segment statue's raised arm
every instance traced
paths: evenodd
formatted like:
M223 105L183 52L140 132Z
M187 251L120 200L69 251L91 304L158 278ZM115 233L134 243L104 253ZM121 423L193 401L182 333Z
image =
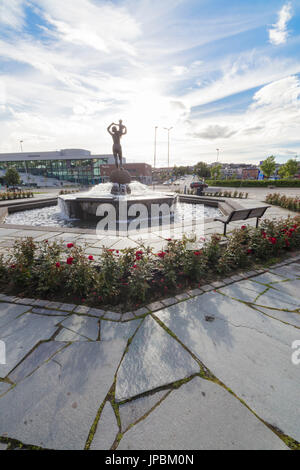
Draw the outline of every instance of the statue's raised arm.
M115 123L111 123L107 128L107 130L112 137L113 135L113 134L110 129L111 129L111 128L114 124Z

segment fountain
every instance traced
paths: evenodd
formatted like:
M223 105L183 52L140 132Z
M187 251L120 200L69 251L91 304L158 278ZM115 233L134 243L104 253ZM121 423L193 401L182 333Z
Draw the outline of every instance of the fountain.
M166 207L171 208L176 201L177 196L173 194L158 193L150 189L145 185L131 180L131 176L127 170L123 168L122 157L122 148L119 140L127 133L127 129L120 119L119 124L112 123L107 129L113 139L113 152L115 160L116 169L112 172L110 178L111 182L97 185L87 192L59 196L58 203L63 212L70 218L74 218L84 220L101 220L111 207L115 215L118 224L122 219L122 222L132 220L143 212L143 218L147 213L150 220L153 213L153 205Z

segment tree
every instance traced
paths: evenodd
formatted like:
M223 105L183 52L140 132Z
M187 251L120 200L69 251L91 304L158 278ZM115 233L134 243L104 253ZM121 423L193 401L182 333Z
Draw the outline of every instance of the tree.
M173 169L173 175L177 178L183 176L184 176L191 173L191 171L189 167L187 166L181 166L177 167L176 164Z
M194 169L194 173L200 178L207 178L211 176L211 171L209 167L206 163L202 162L198 162L195 166Z
M261 163L260 168L262 172L266 178L270 178L270 176L274 174L276 167L275 157L273 156L269 156L271 157L268 157Z
M216 179L220 179L222 167L222 165L218 164L212 167L211 168L211 174L214 178L216 181Z
M294 159L290 159L280 168L279 172L278 172L281 177L286 178L291 178L298 174L298 162Z
M20 184L21 180L20 176L16 169L13 167L12 167L7 170L4 178L7 185L10 186L14 186Z

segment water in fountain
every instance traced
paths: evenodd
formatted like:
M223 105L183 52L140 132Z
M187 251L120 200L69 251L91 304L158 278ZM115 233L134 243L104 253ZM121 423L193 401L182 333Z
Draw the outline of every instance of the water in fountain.
M102 183L95 186L86 193L87 195L96 197L99 196L103 196L111 193L111 191L113 184L111 183ZM131 190L131 196L151 194L155 194L153 190L147 186L139 182L135 181L134 181L129 184L129 186Z

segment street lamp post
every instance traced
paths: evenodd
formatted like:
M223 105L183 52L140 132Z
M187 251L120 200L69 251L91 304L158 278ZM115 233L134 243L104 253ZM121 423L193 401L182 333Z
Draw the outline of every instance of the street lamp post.
M168 128L163 128L168 131L168 169L170 166L170 131L174 128L172 127Z
M155 130L154 145L154 168L156 168L156 157L157 141L157 132L158 126L155 126Z
M29 181L29 180L27 168L26 161L24 160L25 171L27 180L27 184ZM19 141L20 145L21 152L23 152L23 140L21 140Z
M217 164L219 161L219 155L220 149L216 149L217 153Z

